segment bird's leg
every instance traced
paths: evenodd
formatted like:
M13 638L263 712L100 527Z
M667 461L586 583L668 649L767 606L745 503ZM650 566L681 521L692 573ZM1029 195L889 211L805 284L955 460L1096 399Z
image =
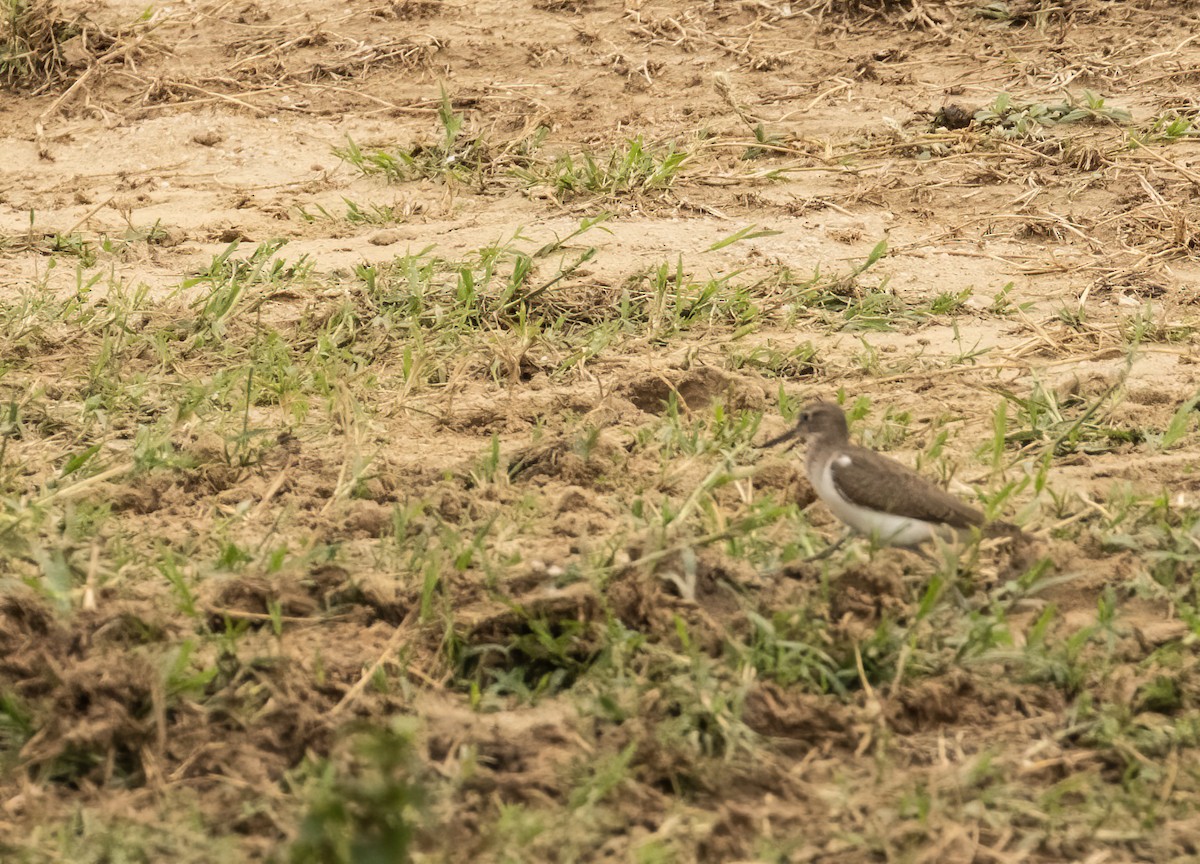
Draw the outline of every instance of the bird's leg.
M936 565L942 563L924 548L920 545L908 546L907 549L917 555L925 561Z
M958 608L964 612L971 612L974 608L968 599L963 593L956 580L950 582L948 587Z
M807 562L823 560L829 557L837 551L853 535L853 531L847 530L836 542L828 546L820 552L808 557L802 560Z

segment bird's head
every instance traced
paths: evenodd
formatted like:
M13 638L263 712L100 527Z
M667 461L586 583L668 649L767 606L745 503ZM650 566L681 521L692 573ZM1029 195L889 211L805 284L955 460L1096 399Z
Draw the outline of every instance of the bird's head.
M765 448L787 441L824 439L834 443L844 443L849 437L847 420L840 406L831 402L816 401L806 404L798 415L796 425L789 431L761 445Z

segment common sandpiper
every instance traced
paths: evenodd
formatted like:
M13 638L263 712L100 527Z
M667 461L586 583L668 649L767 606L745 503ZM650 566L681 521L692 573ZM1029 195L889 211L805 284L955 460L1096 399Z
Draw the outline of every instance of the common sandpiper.
M806 474L818 496L841 521L876 544L915 548L935 538L951 540L985 524L985 513L959 499L900 463L867 448L850 443L847 418L838 404L817 400L803 407L794 428L762 445L767 448L791 439L803 438L807 443ZM997 522L988 526L988 533L1021 534L1015 526Z

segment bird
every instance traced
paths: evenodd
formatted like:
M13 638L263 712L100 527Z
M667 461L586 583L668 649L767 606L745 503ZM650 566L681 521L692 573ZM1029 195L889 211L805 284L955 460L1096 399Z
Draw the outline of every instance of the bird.
M937 538L947 541L985 526L986 518L983 512L953 495L902 464L865 447L851 443L846 415L838 404L826 401L815 401L803 406L794 428L761 445L764 449L792 439L804 438L807 444L806 474L818 496L842 523L871 539L876 546L918 547ZM998 522L991 525L1001 533L1021 533L1015 526Z

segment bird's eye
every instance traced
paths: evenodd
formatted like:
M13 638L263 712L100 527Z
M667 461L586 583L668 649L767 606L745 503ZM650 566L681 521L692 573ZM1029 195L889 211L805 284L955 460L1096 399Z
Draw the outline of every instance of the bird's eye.
M806 411L802 411L799 416L799 422L808 422L811 418L810 412Z

